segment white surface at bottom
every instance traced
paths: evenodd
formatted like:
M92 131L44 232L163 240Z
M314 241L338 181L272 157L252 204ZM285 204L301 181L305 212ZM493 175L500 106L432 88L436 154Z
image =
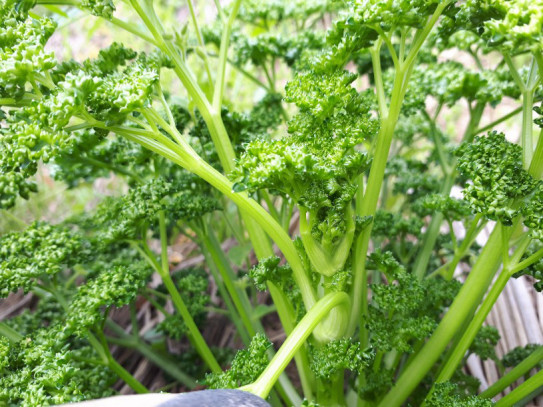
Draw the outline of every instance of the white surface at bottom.
M69 407L73 406L82 407L155 407L177 396L177 394L168 394L166 393L162 394L157 393L153 394L132 395L122 396L117 396L95 400L93 400L77 403L64 404L60 407Z

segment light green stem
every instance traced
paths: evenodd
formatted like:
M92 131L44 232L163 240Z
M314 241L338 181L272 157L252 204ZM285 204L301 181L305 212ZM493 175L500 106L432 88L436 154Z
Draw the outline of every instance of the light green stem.
M108 367L114 371L126 384L139 394L146 394L150 391L116 361L110 351L105 337L101 331L98 335L99 342L90 332L88 336L89 341L94 348L105 356Z
M543 172L543 129L540 133L533 157L530 165L529 172L533 177L537 179L541 179Z
M287 336L291 334L295 327L294 324L295 319L294 310L283 292L272 282L267 282L268 289L277 308L277 312L281 321L283 327ZM306 349L305 347L301 347L299 351L294 356L295 361L303 391L304 397L308 400L313 400L313 394L314 378L311 370L309 366L309 361Z
M480 128L475 131L474 132L475 135L491 130L498 125L511 118L515 116L523 110L523 107L518 107L509 113L498 119Z
M210 253L202 243L201 250L215 282L217 285L218 290L221 297L225 303L230 318L236 327L237 331L245 345L248 346L250 342L251 337L239 315L222 277L214 260Z
M444 218L443 213L439 212L433 215L422 242L422 247L417 256L413 268L413 274L420 280L422 280L426 274L429 260L434 249L435 243L437 241ZM448 174L445 179L443 184L442 193L449 194L454 182L454 177L452 174Z
M463 325L471 316L483 297L501 261L501 257L495 254L501 252L502 240L502 227L495 227L466 281L439 325L425 345L412 360L408 368L400 377L394 386L379 403L378 407L399 407L411 393L443 353L447 346Z
M275 356L255 382L239 389L250 392L263 398L267 397L270 391L280 375L300 348L305 342L311 333L330 312L334 308L341 306L343 312L348 312L350 301L349 297L346 293L340 292L328 294L317 302L314 307L309 310L287 338ZM346 326L337 333L341 336Z
M135 24L126 22L114 17L109 20L105 20L112 24L117 26L122 29L133 34L147 42L156 46L158 46L157 42L151 37L138 29Z
M213 108L220 113L225 85L225 77L227 61L227 55L232 27L235 20L241 4L241 0L234 0L231 9L231 13L222 32L220 49L219 54L219 68L213 98Z
M504 53L504 59L509 68L511 74L522 95L522 116L521 143L523 150L523 166L527 171L532 161L534 148L533 147L533 100L535 89L539 81L538 72L538 66L535 58L533 58L530 67L527 80L528 81L524 82L515 66L513 61L510 55Z
M413 273L421 280L426 274L429 261L436 242L439 235L439 231L445 216L441 213L437 213L433 217L424 236L422 248L417 255L413 268ZM463 141L468 142L472 140L475 134L474 131L481 119L484 110L485 104L479 102L470 113L470 120L463 136ZM455 168L456 164L455 160L449 163L448 167L452 169L450 173L446 176L441 193L449 195L455 180L457 173Z
M21 341L19 340L23 339L23 335L19 334L17 331L10 327L4 322L0 322L0 335L4 336L5 337L10 341L15 343Z
M193 0L187 0L187 2L191 16L191 18L199 45L201 47L204 65L205 67L209 82L212 83L212 77L209 65L209 62L202 34L199 26L194 7Z
M388 107L386 102L386 98L384 88L382 74L381 62L380 57L381 41L378 40L374 46L370 48L370 53L372 61L374 72L374 76L375 84L377 95L379 110L381 117L388 117Z
M208 231L199 235L201 241L206 250L208 251L215 265L219 271L223 281L233 302L250 337L254 336L256 332L262 330L254 326L256 322L253 320L247 312L251 309L251 305L245 293L241 293L241 289L235 285L236 277L233 270L229 266L228 261L224 255L212 231Z
M106 340L110 343L137 350L141 354L181 383L191 389L197 386L196 380L179 369L177 363L169 359L166 355L162 355L138 337L127 334L122 327L121 327L113 321L108 319L105 324L119 337L107 337Z
M466 253L471 246L482 229L487 222L485 221L479 224L482 214L477 214L472 221L460 246L455 251L453 258L451 262L448 266L446 273L444 273L444 278L448 280L452 280L456 268L462 257L464 257Z
M523 105L522 108L522 124L521 141L523 152L523 165L527 171L532 160L534 150L533 141L533 102L534 90L528 90L522 94Z
M492 398L501 392L517 380L526 374L543 360L543 346L540 346L525 359L497 381L491 386L481 393L479 396L483 398Z
M507 407L514 406L518 402L522 400L533 392L539 388L543 386L543 370L540 371L516 388L511 392L498 401L495 405L497 407Z
M128 335L127 337L119 338L108 337L107 339L110 343L132 349L134 349L140 353L146 358L184 385L191 389L195 388L197 386L197 382L191 377L178 368L178 364L167 357L156 352L152 347L140 340L136 341Z
M480 307L464 332L460 340L456 345L452 353L439 373L436 383L448 381L452 376L463 359L467 351L499 296L512 275L508 272L504 270L497 279Z
M396 73L387 115L380 118L381 126L377 139L373 160L368 179L367 186L361 208L361 216L373 216L376 210L384 177L386 165L395 128L417 55L441 14L450 1L446 1L439 4L433 14L427 21L423 28L417 31L411 48L404 62L399 65ZM355 251L364 257L353 266L354 277L353 288L351 293L352 305L352 310L346 335L352 335L364 316L366 298L362 298L366 283L365 255L368 251L372 228L372 223L360 234L355 243ZM373 65L376 84L382 74L379 66ZM364 335L362 328L360 333Z
M403 82L403 72L398 72L396 77L390 109L388 117L381 118L381 128L377 140L374 157L367 184L367 188L361 206L360 212L361 216L373 216L376 210L384 175L384 171L386 166L394 129L398 118L402 100L401 93L401 86ZM352 301L352 309L347 334L349 336L353 334L356 328L360 323L360 317L364 318L365 314L367 298L363 297L364 286L367 284L365 265L365 257L368 251L371 234L372 225L369 225L357 238L355 242L355 251L361 258L353 266L354 280L351 297Z
M295 247L289 236L265 209L245 193L237 193L232 190L232 183L224 176L199 157L188 144L178 145L165 137L154 135L157 140L150 139L149 132L136 131L129 129L111 127L110 130L131 140L161 155L191 172L199 176L229 198L253 219L257 222L279 247L293 270L293 276L300 290L307 309L311 308L317 301L310 281Z
M188 335L189 340L204 361L212 371L218 373L222 372L221 368L200 332L185 303L175 285L170 275L167 256L167 252L164 249L165 244L167 249L166 231L165 216L162 211L159 215L159 224L162 249L161 253L162 263L161 267L154 258L153 253L145 246L145 257L155 269L160 276L168 292L177 311L181 316L188 330Z

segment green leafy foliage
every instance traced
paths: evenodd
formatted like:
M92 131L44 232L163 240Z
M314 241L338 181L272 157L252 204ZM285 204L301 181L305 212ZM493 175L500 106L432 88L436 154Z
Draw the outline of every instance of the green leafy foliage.
M424 308L428 306L426 289L396 261L390 252L386 253L372 253L369 268L379 270L386 276L388 284L371 284L373 299L369 312L368 328L372 333L371 341L373 346L381 351L388 351L395 349L402 352L413 352L411 344L413 340L420 340L430 334L437 324L430 316L424 314Z
M543 260L540 259L534 263L520 271L514 274L514 277L518 278L525 275L533 278L534 288L539 292L543 291ZM539 240L534 242L529 246L524 255L522 260L526 260L530 256L536 254L536 252L542 248Z
M235 58L234 62L240 65L244 65L249 62L256 66L260 66L264 67L268 64L276 60L283 60L288 66L292 66L299 60L303 53L309 50L319 50L324 44L324 37L317 32L305 31L298 35L287 37L268 33L259 35L256 37L248 37L241 35L236 35L233 39L235 46Z
M115 10L115 6L112 0L83 0L81 4L84 7L89 9L94 15L102 17L109 19L111 18Z
M404 239L407 235L420 236L421 230L423 223L420 218L414 218L405 219L399 214L389 212L382 210L378 210L375 215L373 222L373 232L375 237L384 237L391 239L399 237L399 238Z
M37 281L42 278L48 279L63 271L67 267L73 266L84 260L89 253L90 247L86 241L66 228L53 226L46 223L36 222L24 231L20 233L13 233L5 235L0 238L0 244L1 296L4 297L21 288L27 293Z
M405 194L411 201L439 191L439 182L435 175L429 171L429 164L421 161L399 157L387 162L387 168L385 174L390 178L394 177L394 185L393 192Z
M4 338L0 338L0 353L1 359L0 370L3 374L0 378L0 400L10 406L18 405L22 406L51 405L104 397L114 394L111 387L116 380L115 376L107 367L89 362L98 356L92 348L78 344L74 346L72 338L63 330L62 326L58 325L52 328L39 330L15 343L10 343ZM67 344L72 344L69 350Z
M53 62L41 68L49 74L49 79L44 79L45 94L40 98L32 99L20 109L10 112L6 119L9 127L0 129L0 167L5 174L0 177L0 203L7 208L13 206L17 195L27 199L30 192L35 192L36 188L33 182L27 179L35 174L40 162L46 163L58 156L60 161L70 159L75 151L86 149L100 141L108 133L101 131L69 131L65 129L74 118L88 120L92 125L101 121L109 124L122 123L127 115L146 106L158 78L157 68L142 54L136 61L122 69L127 60L135 58L136 53L118 44L114 44L108 49L103 51L95 61L85 61L82 65L75 62L66 63L56 67ZM5 76L11 78L10 86L24 87L28 79L24 73L12 73ZM22 34L13 39L15 44L6 44L5 52L16 48L17 43L25 47L26 38L19 38ZM38 69L20 61L17 66L26 66L33 73ZM24 57L32 61L36 60L25 52ZM12 33L8 27L1 27L4 31ZM16 86L13 81L15 77L19 78ZM38 43L47 41L36 39ZM27 21L33 21L29 16ZM38 85L34 83L36 90Z
M141 262L132 264L130 267L122 266L115 266L110 270L104 271L91 280L86 284L79 287L70 306L70 310L67 316L67 328L73 332L80 335L85 335L87 330L103 320L102 309L114 306L119 307L132 303L135 299L140 289L146 285L151 273L151 268L145 263Z
M292 277L292 269L287 265L280 265L281 259L275 256L263 259L249 271L249 275L253 281L256 288L260 291L265 291L267 288L265 283L269 281L281 288L289 298L296 311L297 319L301 318L305 312L305 308L301 296L300 290L297 286Z
M482 360L488 360L486 359L496 360L498 359L495 350L496 345L500 339L500 335L498 331L495 327L491 326L483 326L478 333L473 342L470 348L470 351L478 356Z
M175 219L184 219L189 221L202 216L219 208L217 201L211 197L200 194L196 194L187 189L177 189L174 185L159 178L133 188L127 194L117 198L106 199L98 208L96 212L87 222L98 227L101 244L108 244L120 241L139 240L145 237L142 233L152 223L156 224L159 212L164 211Z
M188 269L179 271L171 276L183 299L188 306L188 310L198 325L202 327L205 322L207 314L206 307L209 305L210 299L207 293L209 284L207 273L203 268L190 268ZM157 327L162 332L174 339L179 340L187 333L187 328L182 318L177 313L166 317ZM159 287L159 291L166 292L165 287Z
M296 80L287 87L287 101L296 103L300 110L300 115L289 123L289 137L278 140L260 139L248 144L245 152L240 159L240 167L238 174L237 188L255 190L265 188L273 189L291 197L305 207L318 209L323 206L333 204L325 195L335 195L341 198L342 179L351 180L367 167L367 158L365 154L355 151L354 147L373 135L375 125L368 116L368 112L363 96L358 94L349 84L356 78L346 72L329 76L320 76L313 73L300 73ZM313 126L318 124L319 131L312 133ZM299 185L304 189L296 190L292 185ZM341 95L336 93L339 88L343 90ZM344 191L352 196L352 192Z
M368 366L373 357L370 351L361 349L360 343L348 338L344 338L339 340L327 343L321 348L314 349L312 353L312 362L311 366L314 373L317 378L326 380L331 378L340 371L347 370L354 372L361 372L363 368Z
M416 87L420 87L423 94L434 96L441 104L452 106L462 99L466 100L471 103L476 102L495 106L500 103L504 96L518 98L520 93L513 81L509 71L505 69L491 70L468 70L462 64L452 61L445 62L433 64L428 67L421 67L413 76L412 80Z
M264 369L268 362L267 351L272 345L266 337L262 334L258 334L252 338L249 348L237 352L232 362L230 367L227 371L217 374L208 374L205 379L206 385L210 388L236 388L242 385L252 383Z
M543 21L540 13L535 11L540 7L540 3L529 3L523 0L507 1L467 1L452 7L443 26L444 37L456 31L465 30L475 34L481 38L487 47L497 48L506 53L515 53L541 50L541 26Z
M526 227L529 228L531 237L540 241L543 240L543 185L540 180L533 194L529 198L522 208L521 213L523 217L523 222Z
M239 20L254 24L258 24L266 22L276 22L290 19L295 20L302 20L314 14L322 14L328 11L332 11L339 6L332 1L326 0L309 1L301 0L290 1L282 0L274 0L264 4L256 0L249 0L242 4L239 13Z
M492 407L494 404L491 400L480 398L476 396L463 397L455 393L456 386L452 383L446 382L448 383L441 383L436 385L436 388L432 395L426 400L428 406L436 407L447 406L454 407L458 406L467 407Z
M443 213L446 218L452 221L456 221L467 218L471 213L470 209L465 201L440 194L433 194L429 195L426 195L422 197L413 204L415 212L421 216L427 216L437 212Z
M369 166L368 155L355 147L372 137L377 129L376 123L369 115L369 107L365 95L357 92L351 85L356 76L345 71L321 74L303 71L298 73L286 88L286 100L295 103L300 110L298 115L289 122L289 136L277 140L259 139L248 144L233 175L236 180L234 187L236 191L269 189L295 201L303 211L309 213L309 222L306 233L302 233L302 239L312 262L318 272L328 274L341 268L345 262L346 250L340 247L352 241L354 226L350 206L356 191L355 185L356 177ZM332 259L324 266L316 259L325 247L338 247L339 258Z
M515 348L511 350L503 356L502 361L504 367L515 367L521 362L529 356L535 351L541 348L541 345L535 344L529 344L523 347L521 346ZM543 360L535 368L539 369L543 368Z
M464 188L464 196L473 210L482 214L492 220L499 220L505 225L511 225L518 212L511 206L513 199L522 199L533 191L535 187L535 181L522 167L521 147L506 140L503 133L492 132L483 137L477 137L473 143L468 143L461 146L456 153L459 158L458 167L461 174L473 181Z
M18 6L19 0L1 0L0 5L0 14L1 18L0 29L2 33L0 37L0 97L14 97L18 99L23 97L26 84L34 74L43 72L54 67L56 63L53 53L45 49L45 44L53 33L56 27L55 23L47 18L30 18L26 12L27 6Z

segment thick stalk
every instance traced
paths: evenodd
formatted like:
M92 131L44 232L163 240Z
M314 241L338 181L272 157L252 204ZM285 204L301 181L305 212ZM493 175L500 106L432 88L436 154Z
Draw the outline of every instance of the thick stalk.
M315 301L315 296L311 284L299 257L296 249L291 239L282 228L264 208L244 193L237 193L232 191L232 183L221 174L208 164L202 161L190 163L188 169L208 182L229 198L241 208L246 213L257 222L279 247L293 270L293 276L301 292L305 304L308 309L314 305Z
M452 376L463 359L467 351L473 340L479 331L482 325L511 276L510 272L503 271L498 277L488 294L473 318L470 322L467 328L440 372L435 383L447 382Z
M150 134L135 129L115 128L108 129L153 151L197 175L206 181L230 199L256 221L280 248L293 270L294 278L299 284L306 308L310 308L316 301L312 287L295 247L289 236L265 209L245 193L237 193L232 190L232 183L222 174L217 171L196 154L188 144L177 145L167 138L155 135L159 141L149 138Z
M243 289L235 284L236 277L221 249L218 241L211 230L206 234L201 234L204 246L212 257L213 262L220 271L223 280L235 304L236 308L242 317L243 327L248 331L250 336L254 336L256 332L263 332L264 330L259 320L249 314L252 307L248 297ZM282 323L288 333L287 329L288 323L292 324L292 320L289 314L283 312L286 307L290 305L284 297L279 289L272 290L271 283L268 283L273 302L275 304ZM279 380L279 393L291 403L295 403L299 397L295 389L288 379L287 375L282 375Z
M479 397L486 398L491 398L497 395L517 380L525 375L538 364L543 360L543 346L541 346L520 363L491 386L481 393Z
M359 211L360 216L373 216L376 210L383 181L385 169L396 123L398 119L403 98L402 86L408 81L405 71L401 70L396 74L388 116L381 118L381 127L377 139L373 161L368 179L365 193ZM367 282L367 275L365 267L365 259L369 246L372 228L370 223L355 240L355 254L361 258L353 265L354 281L351 295L352 303L352 310L346 335L351 336L360 322L360 318L366 315L367 299L364 293ZM374 74L378 77L381 73L374 65ZM364 335L363 329L360 334Z
M543 173L543 129L540 133L533 157L530 165L529 172L534 178L539 179L542 177Z
M318 405L329 407L346 407L345 401L344 386L345 382L344 377L344 371L341 370L328 379L319 381L318 387L317 400Z
M287 335L291 332L294 326L294 311L292 306L283 291L269 280L267 286L274 305L284 330ZM262 229L252 218L246 217L244 221L247 230L256 255L259 260L272 256L274 253L269 240ZM309 366L309 361L305 349L301 349L295 356L295 361L305 397L308 399L312 399L311 372ZM291 400L290 403L296 405L301 403L300 397L285 373L279 377L278 390L284 399L285 395ZM271 351L270 357L274 355Z
M528 396L543 385L543 370L540 371L523 383L518 387L498 401L495 405L497 407L507 407L514 406L518 402L522 400Z
M502 228L496 227L487 242L466 281L447 312L431 337L410 363L409 367L400 377L394 386L378 405L380 407L393 407L400 406L411 393L439 358L449 343L465 322L473 313L486 292L501 261L501 257L495 253L501 253L502 239Z
M433 14L427 21L424 27L417 31L411 48L405 60L400 62L397 68L388 111L380 118L381 126L376 143L373 160L368 179L366 191L362 204L361 211L362 216L373 216L376 210L384 177L386 165L395 128L412 71L419 51L444 9L451 1L446 1L439 4ZM364 314L365 307L364 303L368 298L362 298L366 283L365 256L368 251L372 228L372 223L360 234L355 243L355 251L361 253L362 259L355 264L353 268L354 277L353 288L351 293L352 305L352 310L346 335L352 335ZM379 64L375 63L373 67L377 84L382 74ZM364 335L362 329L360 334Z
M329 277L333 275L343 267L349 255L353 240L355 229L355 223L353 219L352 208L349 206L345 212L344 218L346 219L346 230L344 235L339 242L332 245L322 242L317 240L313 237L311 232L313 223L311 218L308 222L307 216L307 212L304 208L300 208L299 229L302 242L311 263L316 271L321 274ZM309 212L309 218L315 216L313 213Z
M399 114L399 110L401 103L399 99L399 92L397 84L394 87L396 91L396 96L392 100L389 116L381 119L381 129L378 136L374 157L367 184L367 188L362 203L360 211L362 216L373 216L376 210L379 197L385 169L394 130ZM362 304L367 302L367 298L362 298L364 287L367 283L367 273L365 267L365 257L368 251L371 234L372 226L371 223L357 238L355 244L355 253L361 257L354 265L354 282L351 296L352 300L352 310L347 333L348 336L352 335L360 321L360 317L364 318L367 305ZM398 73L397 78L404 75ZM395 79L397 83L399 79Z
M221 117L221 107L225 83L225 74L231 29L241 4L241 0L235 0L234 6L223 30L219 60L219 73L216 81L212 108L171 43L166 43L158 30L151 28L153 24L151 20L145 16L145 12L140 7L138 12L164 51L172 57L175 67L175 71L190 95L194 98L200 112L209 130L214 144L217 150L222 166L227 173L233 171L235 154ZM258 258L264 258L273 255L273 250L269 240L264 232L266 228L257 222L238 204L241 211L241 215ZM297 270L298 280L304 280L305 272L294 247L287 234L288 242L281 236L282 240L289 248L290 255L284 253L293 270ZM305 277L302 293L306 307L310 308L315 302L315 297L308 280ZM231 198L234 194L230 185L228 191ZM266 219L265 223L273 227L273 223ZM258 205L259 210L267 214L265 210ZM137 0L133 0L132 4L137 6ZM213 185L209 178L205 179ZM274 302L281 299L273 298ZM283 376L281 382L285 382ZM177 163L183 166L178 160ZM220 175L217 171L215 175ZM278 243L280 249L282 245Z
M275 305L282 325L287 336L291 334L295 327L294 323L295 319L294 310L284 293L273 283L268 280L268 289ZM308 400L313 400L314 377L309 366L309 361L306 348L302 347L294 356L294 357L304 396Z
M240 390L248 391L263 398L266 398L280 375L300 348L322 320L328 316L332 310L341 305L342 312L347 312L350 304L349 296L343 292L335 292L327 295L318 301L307 313L297 325L292 332L287 338L275 356L255 382L247 386L243 386ZM338 332L339 337L342 335L346 326Z

